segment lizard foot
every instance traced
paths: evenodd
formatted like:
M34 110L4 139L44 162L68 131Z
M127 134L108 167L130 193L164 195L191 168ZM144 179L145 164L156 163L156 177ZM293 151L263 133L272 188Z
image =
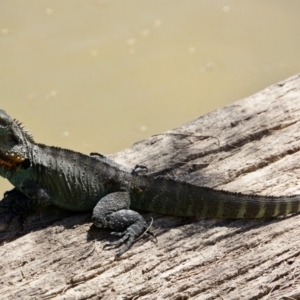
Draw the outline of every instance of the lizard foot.
M136 234L128 232L130 228L125 231L121 232L111 232L111 235L120 236L121 236L121 238L113 242L109 242L104 245L103 248L103 249L107 247L117 247L124 243L127 240L124 247L123 247L116 253L115 258L117 258L119 257L129 249L136 240ZM156 237L149 229L150 225L145 231L143 228L143 233L141 234L137 240L141 238L146 233L152 236L156 241Z
M103 248L110 247L117 247L124 243L126 244L115 254L115 258L119 257L124 253L132 246L135 241L136 237L141 234L140 233L144 231L144 225L142 225L142 228L136 224L134 224L122 232L111 232L112 235L120 236L121 238L113 242L109 242L105 244Z

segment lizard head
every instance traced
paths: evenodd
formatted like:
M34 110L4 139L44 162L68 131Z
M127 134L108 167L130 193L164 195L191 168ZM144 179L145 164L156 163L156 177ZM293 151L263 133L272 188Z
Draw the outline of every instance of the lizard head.
M35 142L32 137L23 127L21 123L16 120L11 118L4 110L0 110L0 168L6 170L11 170L16 168L23 164L27 165L29 161L27 157L28 150L27 149L30 144Z

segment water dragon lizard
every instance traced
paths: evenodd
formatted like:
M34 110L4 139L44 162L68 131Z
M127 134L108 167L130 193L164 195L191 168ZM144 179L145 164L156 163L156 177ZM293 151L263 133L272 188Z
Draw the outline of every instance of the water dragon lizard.
M133 172L103 155L87 155L67 149L36 143L33 138L24 128L21 123L11 117L4 111L0 109L0 175L10 181L15 188L4 194L4 199L10 198L13 202L19 202L17 207L22 207L23 203L33 202L38 205L51 204L59 208L71 211L93 211L92 220L96 227L103 228L108 228L116 231L120 238L111 244L118 246L124 244L115 256L119 256L130 248L137 236L141 235L147 229L147 224L142 215L134 210L141 210L178 216L214 218L271 218L300 211L300 195L284 196L263 196L229 192L195 185L186 182Z

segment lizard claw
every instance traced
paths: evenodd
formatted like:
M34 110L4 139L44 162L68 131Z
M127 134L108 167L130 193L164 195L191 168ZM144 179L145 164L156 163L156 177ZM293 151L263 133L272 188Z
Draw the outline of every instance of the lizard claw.
M104 244L103 248L114 246L116 246L116 247L120 245L127 239L128 239L128 235L127 237L126 232L111 232L110 234L112 235L121 236L123 237L117 240L112 242L108 242Z
M128 229L122 232L112 232L111 234L119 236L123 236L121 238L115 241L106 243L103 247L103 249L109 247L117 247L124 243L126 244L115 254L115 258L118 258L130 248L134 242L137 235L132 229L132 228L129 227Z
M127 228L125 231L121 232L112 232L110 233L111 235L120 236L121 238L115 241L106 243L103 247L103 249L107 248L108 247L117 247L124 243L126 244L115 254L115 259L119 258L119 257L129 249L136 240L136 237L139 236L139 240L144 234L148 234L154 238L156 243L157 241L155 234L150 231L149 228L152 224L152 221L148 228L145 228L145 225L143 221L141 224L134 224Z
M112 235L119 236L124 236L126 234L126 230L125 232L113 232L109 233Z

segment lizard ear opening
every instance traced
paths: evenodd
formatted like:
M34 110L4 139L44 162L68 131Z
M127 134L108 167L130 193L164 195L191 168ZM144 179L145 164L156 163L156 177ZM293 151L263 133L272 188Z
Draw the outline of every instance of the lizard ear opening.
M31 167L31 162L28 158L24 160L21 164L21 165L23 169L27 169Z

